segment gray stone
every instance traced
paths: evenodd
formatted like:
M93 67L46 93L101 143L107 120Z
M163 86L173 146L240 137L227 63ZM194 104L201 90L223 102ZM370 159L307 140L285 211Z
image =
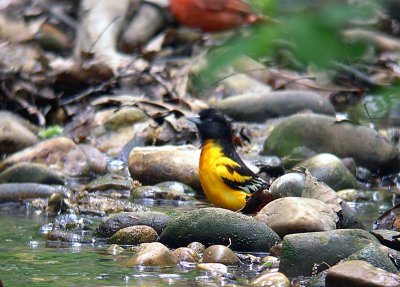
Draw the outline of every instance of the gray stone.
M331 266L360 250L370 243L378 243L378 240L372 235L364 230L356 229L345 229L338 230L319 232L291 234L284 237L282 244L282 251L280 267L280 271L289 277L304 276L311 276L315 265L319 266L324 270L326 266Z
M356 179L344 165L340 159L334 155L323 153L325 154L320 154L313 157L298 164L297 166L307 168L310 173L319 180L325 183L333 189L337 191L338 190L349 188L357 188L358 186Z
M146 211L142 212L122 212L114 214L103 220L95 231L95 235L102 237L109 237L119 230L123 228L135 225L146 225L154 228L159 235L171 219L168 215L160 212Z
M257 94L256 93L233 96L218 102L213 106L222 111L235 120L240 121L262 122L270 118L285 116L291 115L305 110L317 113L331 115L335 115L335 110L331 103L328 100L317 93L308 91L275 91L273 92Z
M329 268L326 279L326 287L345 287L349 286L356 287L396 287L400 286L400 276L396 274L391 273L384 270L376 267L369 263L361 260L354 260L343 262L330 268Z
M184 214L170 222L167 227L160 235L160 241L172 247L180 247L185 246L192 242L197 241L202 243L207 246L219 244L222 245L230 245L233 250L247 252L267 252L275 243L280 242L280 238L274 231L264 224L251 217L225 209L217 208L204 208L192 211Z
M315 199L295 197L287 197L275 200L267 204L255 217L259 221L263 222L276 232L281 238L288 234L304 232L321 231L327 231L336 229L337 214L328 205L319 200Z
M307 158L311 154L326 153L330 153L342 158L351 157L355 160L357 164L382 173L388 172L392 173L400 169L400 153L393 144L381 136L372 129L366 127L354 125L348 122L338 122L336 118L322 115L312 114L300 114L289 117L283 121L274 128L264 144L263 155L267 155L274 154L285 158L285 162L287 167L291 166Z

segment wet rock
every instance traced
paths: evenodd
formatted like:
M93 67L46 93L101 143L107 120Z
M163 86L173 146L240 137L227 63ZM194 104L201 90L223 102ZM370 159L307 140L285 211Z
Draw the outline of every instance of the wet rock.
M20 202L27 199L42 198L49 198L52 194L57 193L61 194L65 197L69 197L70 191L66 187L58 185L49 185L33 183L5 183L0 185L0 202Z
M384 138L380 136L372 129L361 126L356 126L347 122L338 122L335 118L322 115L310 114L300 114L289 117L274 128L264 145L264 149L262 154L266 155L270 154L274 154L285 158L285 162L287 166L291 166L300 160L319 153L331 153L341 158L348 157L353 157L357 164L368 168L374 171L387 172L392 172L400 169L400 161L399 152L394 145Z
M175 191L167 188L155 186L139 186L132 191L131 196L134 199L146 199L163 200L167 200L188 201L193 200L193 197L179 191Z
M229 248L223 245L212 245L204 250L204 254L203 258L202 263L221 263L227 265L237 265L239 260L238 258L233 251Z
M92 223L87 219L80 217L79 217L75 214L61 214L56 217L54 221L53 226L54 229L69 230L87 230L89 225Z
M146 185L150 185L159 183L165 181L175 180L184 183L197 190L201 190L198 174L198 164L200 151L192 146L163 146L159 147L142 147L133 149L130 154L128 163L131 176Z
M117 255L122 253L126 251L123 248L116 244L113 244L111 245L107 248L107 253L113 255Z
M228 273L228 268L226 265L219 263L201 263L197 265L197 267L198 269L204 271L209 272L213 275L219 275Z
M140 246L138 252L129 259L126 263L127 266L139 266L137 265L146 266L164 266L175 265L178 261L174 253L167 248L167 247L162 244L157 242L151 243L145 243Z
M222 111L235 120L238 121L262 122L267 119L291 115L306 110L321 114L335 115L335 110L331 103L325 98L315 92L305 91L277 91L273 92L258 94L246 94L227 98L216 103L214 107Z
M300 197L317 199L331 206L332 210L338 212L339 218L337 225L340 228L358 228L365 229L353 209L344 201L340 197L338 193L337 193L325 184L317 180L308 173L296 172L290 172L276 179L271 185L270 190L274 198L289 197Z
M100 216L104 216L108 214L123 212L131 212L143 210L148 210L139 205L136 205L132 203L117 199L100 196L89 195L89 194L85 192L78 195L76 201L78 208L79 213L84 214L88 214Z
M275 286L284 287L290 287L291 285L289 279L283 274L279 272L270 272L268 271L263 273L256 278L252 281L250 282L249 286L254 287L265 287L269 286L271 287Z
M81 145L77 146L73 141L67 138L60 137L47 140L39 143L34 146L28 148L16 153L0 162L0 171L8 167L21 163L26 162L43 164L61 172L66 175L73 176L87 176L96 173L104 173L106 170L106 163L105 156L92 147L85 145Z
M288 197L300 197L317 199L327 204L331 207L333 211L338 212L341 210L340 204L342 200L333 189L332 189L327 185L314 177L306 170L301 171L303 172L291 172L280 177L275 180L272 184L270 188L273 198Z
M358 229L347 229L345 230L338 230L319 232L291 234L284 237L282 244L282 253L279 271L289 277L304 276L311 276L315 263L320 271L327 268L327 265L331 266L337 263L341 260L360 250L370 243L378 243L377 239L366 231Z
M136 225L134 226L130 226L119 230L108 239L107 243L113 244L126 245L134 245L144 243L156 242L158 236L157 232L152 228L148 226L142 225Z
M96 192L102 194L111 194L115 192L119 193L121 195L128 197L130 194L131 189L140 184L130 178L121 177L121 176L110 174L106 174L95 179L85 186L84 189L89 192Z
M0 153L13 153L33 145L37 143L38 139L34 132L36 132L36 128L27 121L16 115L6 111L0 111Z
M262 262L263 265L268 267L269 268L278 268L279 266L279 262L280 262L278 258L274 256L266 256L264 257L263 257L261 262Z
M183 261L196 263L199 261L200 257L198 253L192 249L185 247L181 247L174 250L175 257L176 256L178 259L178 261Z
M41 163L55 168L60 169L63 164L63 161L66 153L76 146L73 141L67 138L59 137L61 138L55 138L40 142L34 146L25 149L7 158L0 163L0 171L8 167L19 163L26 162L30 162Z
M155 186L162 188L166 188L173 191L186 194L192 196L196 194L196 192L194 189L187 185L183 183L175 181L166 181L156 184Z
M301 197L305 189L305 175L302 173L294 172L290 172L286 174L279 177L271 184L270 191L274 198L289 197Z
M339 216L339 221L337 224L337 228L340 229L362 229L366 230L365 226L364 225L360 220L354 209L350 207L348 203L346 201L342 201L340 205L342 209L338 214Z
M365 246L364 248L345 259L348 260L363 260L377 267L392 273L397 273L398 271L396 267L390 258L388 252L387 248L379 244L372 243Z
M205 248L206 249L205 245L199 242L191 242L187 247L193 250L198 254L202 256L204 252Z
M71 242L71 243L76 242L84 242L84 241L83 237L74 233L66 231L55 230L48 232L45 236L46 240L52 241Z
M319 180L325 183L333 189L337 191L338 190L349 188L357 188L358 185L356 179L344 165L340 159L334 155L324 153L326 154L320 154L298 164L297 166L300 166L304 168L307 168L310 173Z
M350 202L381 202L381 203L385 202L390 203L392 199L393 195L392 193L387 191L388 190L381 190L375 191L367 190L345 189L344 190L340 190L337 192L340 197L344 200Z
M135 225L146 225L152 227L159 234L163 231L171 219L169 216L160 212L147 211L143 212L123 212L116 214L114 214L103 220L98 227L95 232L96 236L103 237L109 237L119 230L123 228Z
M86 176L94 174L92 173L100 174L105 173L107 170L106 156L99 151L95 148L87 145L78 145L66 153L63 164L63 172L71 176Z
M366 286L387 287L391 287L400 286L400 276L396 274L390 273L382 269L378 268L367 262L360 260L353 260L340 263L330 268L329 268L326 279L326 286L329 287L343 286L362 287Z
M67 206L64 200L64 197L59 193L53 193L50 197L48 201L48 204L46 210L50 215L54 215L59 213L62 211L66 211L68 207Z
M207 246L219 244L223 245L227 245L231 243L230 247L234 250L239 251L248 251L246 252L257 251L264 252L280 240L279 236L267 226L251 217L221 208L203 208L198 210L190 211L171 221L166 228L160 235L160 241L172 247L182 247L192 242L197 241Z
M35 183L49 184L64 185L64 179L56 173L45 165L41 164L31 163L19 163L7 169L0 174L0 183L22 183L26 182Z
M255 217L258 220L266 224L278 234L281 238L288 234L304 232L335 230L336 228L337 215L328 205L316 199L292 197L287 197L275 200L267 204Z

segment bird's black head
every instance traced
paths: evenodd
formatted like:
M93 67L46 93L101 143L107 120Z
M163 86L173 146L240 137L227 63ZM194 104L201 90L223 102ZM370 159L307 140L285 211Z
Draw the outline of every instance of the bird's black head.
M230 121L227 120L224 114L212 108L202 110L199 114L199 117L193 118L188 119L195 123L199 131L201 139L203 143L207 140L210 139L221 141L232 142L232 129Z

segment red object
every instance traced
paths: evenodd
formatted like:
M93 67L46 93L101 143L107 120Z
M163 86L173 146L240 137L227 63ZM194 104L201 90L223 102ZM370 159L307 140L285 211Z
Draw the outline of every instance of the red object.
M183 25L193 28L202 30L204 32L215 32L233 29L245 24L250 24L255 22L260 19L259 17L252 12L250 6L241 0L170 0L170 10L177 20L179 22Z

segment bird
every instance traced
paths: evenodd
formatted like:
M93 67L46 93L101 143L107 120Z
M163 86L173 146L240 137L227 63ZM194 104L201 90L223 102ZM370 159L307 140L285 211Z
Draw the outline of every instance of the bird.
M245 24L252 24L264 18L253 13L249 5L242 0L170 0L169 9L179 23L188 27L201 30L203 32L218 32L233 29L241 26Z
M196 125L200 136L201 146L201 152L199 162L199 177L202 188L208 200L216 206L235 211L239 211L246 214L258 212L265 205L272 200L272 196L269 190L269 183L257 175L247 167L238 154L233 143L233 135L231 122L226 117L223 113L213 108L208 108L201 111L198 117L187 118Z

